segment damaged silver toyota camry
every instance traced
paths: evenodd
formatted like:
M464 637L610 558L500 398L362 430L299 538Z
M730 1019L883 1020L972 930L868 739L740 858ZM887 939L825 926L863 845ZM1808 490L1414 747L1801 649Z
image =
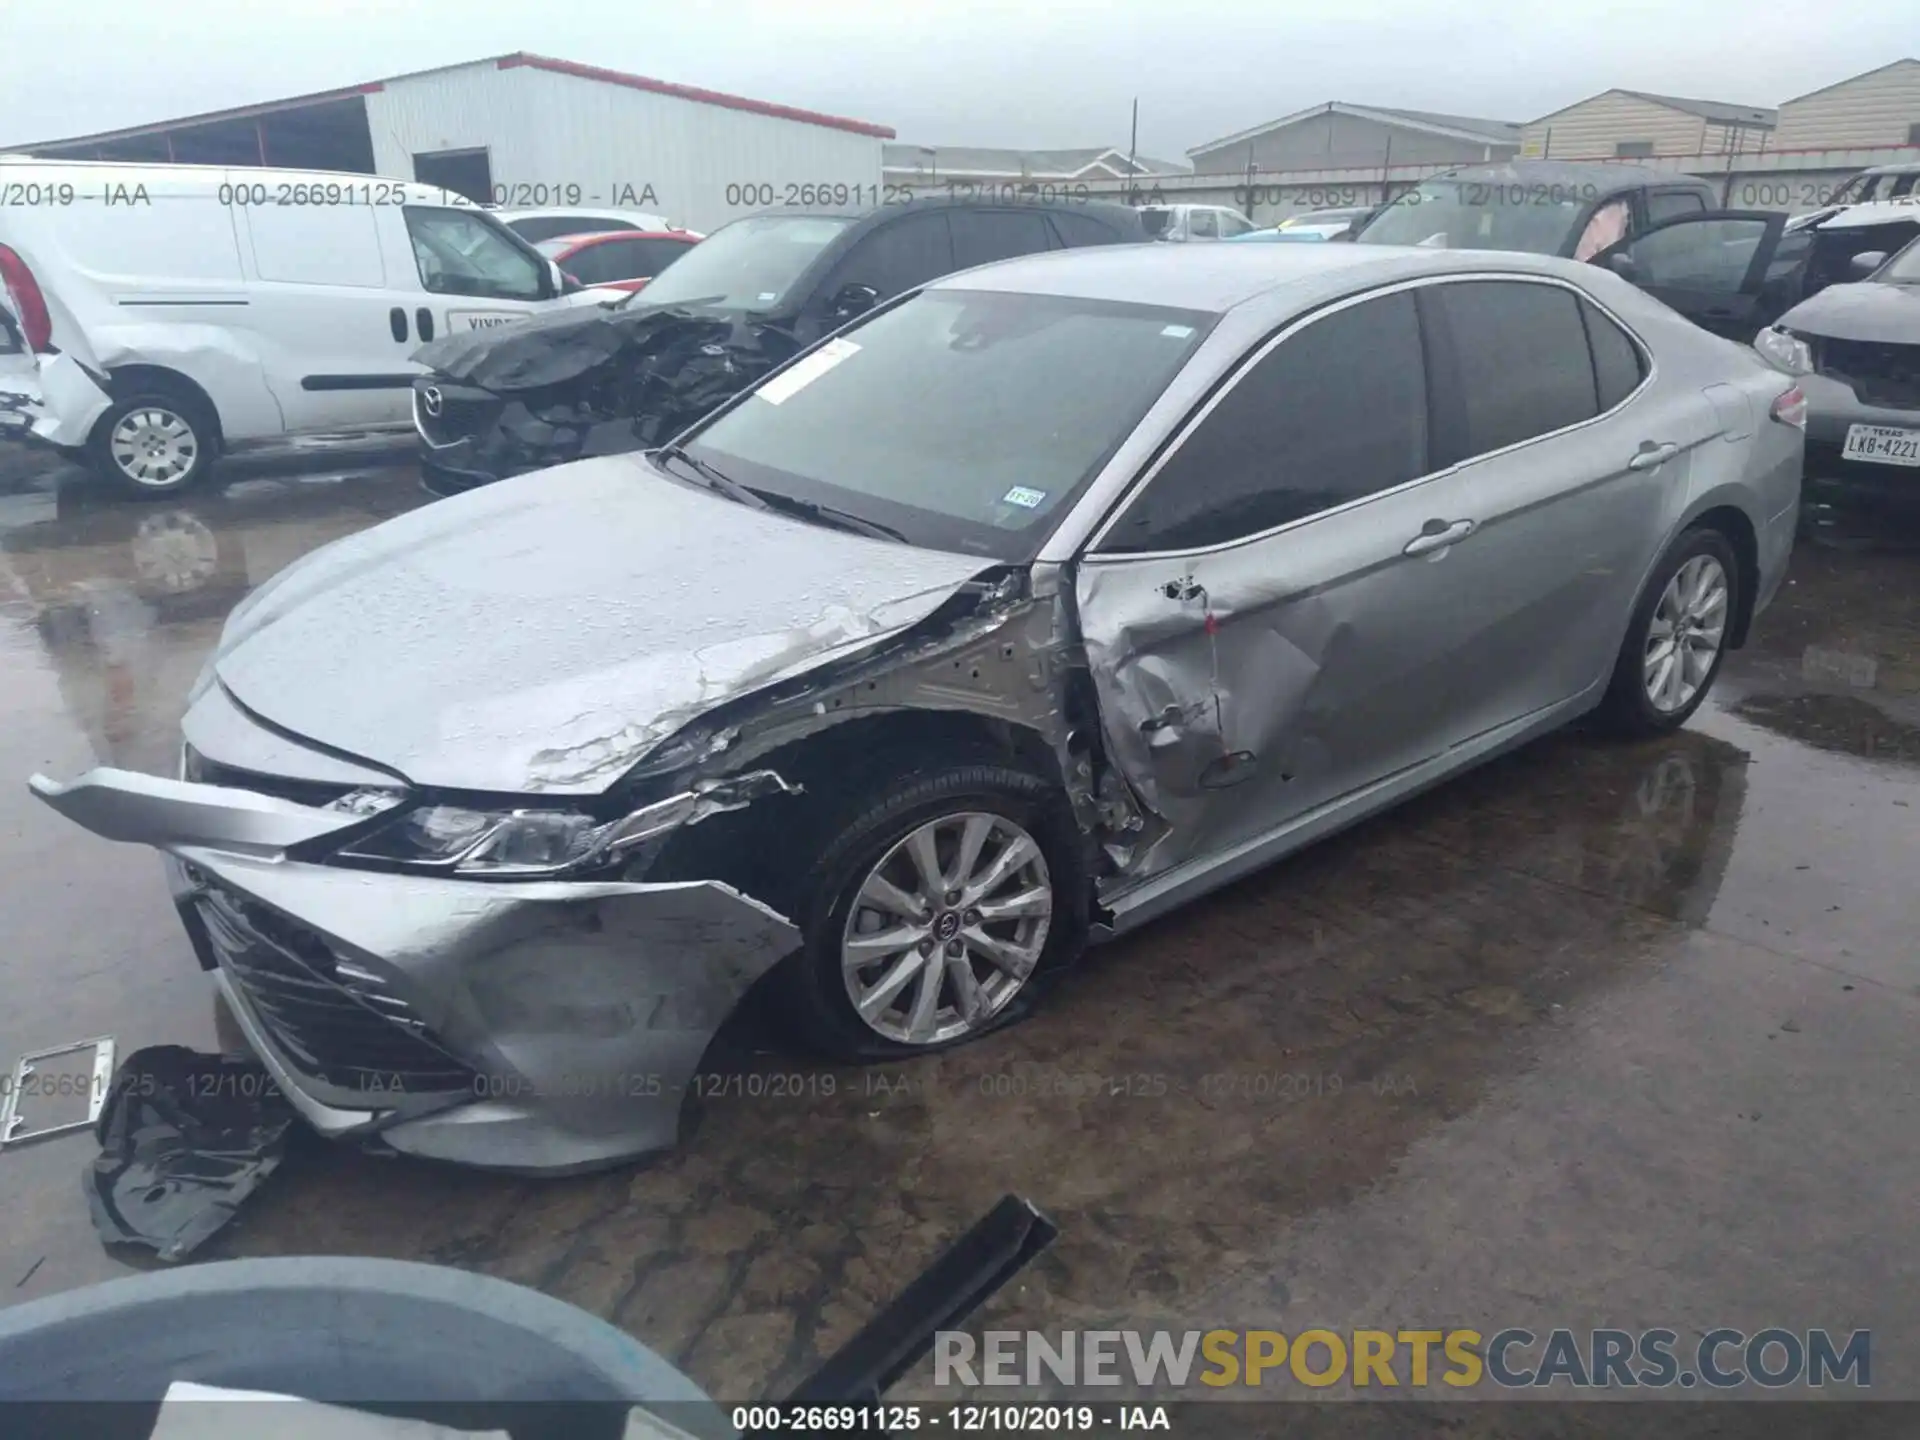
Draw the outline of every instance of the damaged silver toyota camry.
M98 769L66 785L33 777L44 801L97 834L166 851L186 932L262 1059L310 1123L415 1154L527 1171L585 1168L669 1145L708 1040L757 984L780 986L798 1039L853 1061L914 1054L974 1037L1016 1017L1079 951L1590 709L1643 733L1681 725L1781 582L1792 541L1802 453L1801 402L1789 379L1597 268L1524 255L1365 247L1147 247L1035 256L951 277L881 308L780 369L661 451L586 460L419 510L310 554L238 607L192 695L177 778Z

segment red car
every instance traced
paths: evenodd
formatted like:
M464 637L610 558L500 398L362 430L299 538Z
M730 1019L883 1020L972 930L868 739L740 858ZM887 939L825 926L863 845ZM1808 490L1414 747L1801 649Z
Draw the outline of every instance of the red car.
M637 291L705 237L700 233L683 230L651 231L621 230L558 236L536 242L536 248L585 286Z

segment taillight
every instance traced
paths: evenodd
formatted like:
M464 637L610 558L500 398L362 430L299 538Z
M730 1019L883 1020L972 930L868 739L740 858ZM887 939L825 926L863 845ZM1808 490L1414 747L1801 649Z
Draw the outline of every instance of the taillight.
M34 353L51 353L51 319L43 292L23 258L10 247L0 244L0 283L4 283L23 327L26 344Z
M1804 392L1796 385L1783 392L1772 402L1770 413L1774 420L1804 431L1807 423L1808 402Z

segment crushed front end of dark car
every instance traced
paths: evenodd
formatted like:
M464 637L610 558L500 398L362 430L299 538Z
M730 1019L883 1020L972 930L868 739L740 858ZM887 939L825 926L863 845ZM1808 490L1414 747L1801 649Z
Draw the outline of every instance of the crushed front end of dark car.
M631 307L608 305L564 312L507 327L446 336L423 347L412 357L435 372L414 381L412 404L427 488L437 494L456 493L495 480L592 456L623 453L663 443L780 364L801 348L789 328L740 312L704 312L679 306Z

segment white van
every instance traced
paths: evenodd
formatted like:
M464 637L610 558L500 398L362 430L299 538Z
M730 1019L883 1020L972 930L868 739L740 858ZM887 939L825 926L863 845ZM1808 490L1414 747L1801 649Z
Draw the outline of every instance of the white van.
M129 493L151 497L178 492L199 480L222 450L304 434L410 427L410 382L423 370L407 358L422 343L447 333L502 324L554 308L618 298L621 292L582 288L494 216L438 187L355 174L206 166L57 162L0 156L0 273L34 362L35 397L16 397L32 438L74 454Z

